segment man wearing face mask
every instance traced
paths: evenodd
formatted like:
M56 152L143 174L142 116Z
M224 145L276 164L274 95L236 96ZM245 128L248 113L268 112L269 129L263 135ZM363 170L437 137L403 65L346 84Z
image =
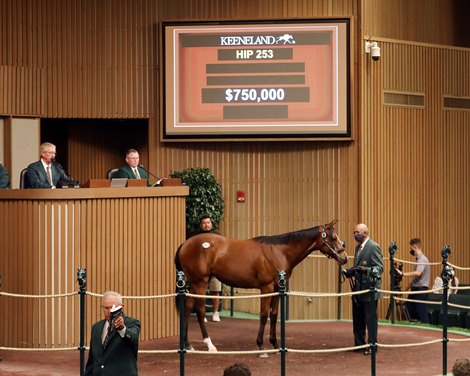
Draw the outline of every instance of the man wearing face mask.
M428 290L430 281L430 270L429 261L422 251L421 239L417 238L414 238L409 241L410 247L410 254L416 258L416 263L413 271L403 273L403 277L413 277L407 290L416 291L423 291ZM406 306L412 320L417 320L423 323L428 323L429 321L427 313L427 306L425 303L407 302ZM428 301L428 293L423 293L421 294L417 294L409 295L408 299L413 300L417 300Z
M353 235L357 243L354 261L354 266L344 271L344 275L348 278L352 278L352 287L353 291L360 291L370 289L370 278L372 274L381 276L383 272L383 258L380 247L376 242L369 238L369 228L364 224L357 224L354 229ZM370 293L352 296L353 306L353 324L354 342L355 346L366 345L366 327L368 335L368 343L377 343L377 300L380 296L376 292L372 298ZM376 289L381 289L381 277L376 282ZM371 348L364 349L364 355L371 355Z

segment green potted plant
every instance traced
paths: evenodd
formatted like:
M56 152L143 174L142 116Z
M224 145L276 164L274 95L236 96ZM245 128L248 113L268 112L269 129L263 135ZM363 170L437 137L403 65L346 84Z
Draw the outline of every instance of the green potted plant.
M223 216L224 204L221 187L210 170L207 168L190 168L179 171L174 171L169 175L173 178L181 178L182 182L190 188L189 196L186 199L186 236L188 237L199 232L199 221L202 216L207 215L211 217L215 231L218 229L219 223Z

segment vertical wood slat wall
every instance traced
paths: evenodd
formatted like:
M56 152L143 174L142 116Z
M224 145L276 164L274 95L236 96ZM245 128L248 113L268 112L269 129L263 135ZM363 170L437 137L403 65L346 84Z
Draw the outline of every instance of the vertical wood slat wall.
M441 262L441 249L448 243L454 250L449 262L461 266L469 266L467 247L470 237L468 230L468 220L470 216L469 187L470 165L469 138L470 110L443 109L443 96L450 95L467 97L470 93L470 77L468 71L470 53L468 49L450 48L434 45L418 45L401 41L378 39L382 50L382 57L379 65L364 55L364 69L363 84L364 90L363 113L369 114L362 123L363 151L361 155L362 216L374 231L374 236L386 247L395 239L400 247L395 257L411 261L408 242L412 237L420 237L423 243L423 249L431 262ZM387 105L381 102L382 91L395 91L407 93L423 93L425 107ZM470 279L469 271L456 271L461 283L468 283ZM440 273L441 267L432 267L432 279ZM405 270L411 270L411 266L405 266Z
M42 199L0 199L0 238L3 291L21 294L46 295L70 293L78 290L76 271L79 267L87 269L87 291L100 294L109 289L118 291L125 296L147 296L171 294L175 291L174 251L184 239L185 225L184 215L185 197L146 197L54 200ZM38 347L61 347L76 346L79 342L79 295L64 298L30 298L2 297L0 334L3 346ZM125 299L125 313L140 319L142 324L141 339L160 338L178 334L177 316L175 312L174 298L156 299ZM86 296L86 340L88 344L91 324L103 317L99 298Z
M449 1L429 0L420 3L441 25L430 30L419 6L409 6L410 1L339 0L213 0L161 1L143 0L61 1L37 2L0 0L1 13L7 15L0 24L0 80L13 83L1 87L0 114L17 115L39 114L43 117L74 118L149 118L149 168L163 176L177 169L201 166L211 168L222 185L227 207L221 229L224 234L237 238L281 233L322 223L336 217L340 219L338 229L351 252L354 247L351 231L355 222L362 221L369 224L374 239L380 242L386 255L389 242L396 239L400 246L399 256L406 258L406 243L411 236L421 235L430 257L435 262L442 244L447 242L460 250L465 244L464 226L468 224L468 202L465 198L468 160L464 146L468 140L466 112L442 111L437 101L439 95L469 96L467 67L468 51L403 43L397 40L382 41L382 61L374 64L362 53L364 36L397 35L404 39L451 44L454 39ZM159 89L159 20L182 20L281 19L283 18L352 17L352 121L354 141L349 143L334 142L204 143L185 143L163 144L158 141L160 126ZM323 291L336 279L336 269L331 262L311 257L293 274L292 287L303 291L307 285ZM382 90L426 92L425 110L383 106ZM68 141L78 168L83 139L78 135ZM417 174L410 159L404 158L412 148L420 158L419 182L409 186ZM305 318L318 318L303 302L291 307L293 312L309 312ZM236 204L236 193L238 189L247 191L247 203ZM19 67L28 70L24 84L16 85ZM87 146L87 157L107 152ZM454 260L468 265L468 257L456 252ZM443 84L434 85L436 71L440 66ZM437 129L439 119L448 121L445 132ZM87 172L103 171L104 161ZM401 21L392 25L381 21L387 18ZM345 302L343 311L348 318L349 302ZM430 102L428 90L435 90ZM413 19L413 25L405 24L407 19ZM425 64L426 76L419 68Z

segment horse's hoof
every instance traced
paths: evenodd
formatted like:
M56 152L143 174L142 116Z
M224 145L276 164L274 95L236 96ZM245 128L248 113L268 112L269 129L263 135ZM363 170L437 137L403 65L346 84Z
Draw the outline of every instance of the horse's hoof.
M209 353L210 352L217 352L217 348L213 345L211 340L210 337L208 337L203 339L203 342L207 345Z
M261 358L268 358L269 357L268 353L264 352L265 353L260 353L259 356Z

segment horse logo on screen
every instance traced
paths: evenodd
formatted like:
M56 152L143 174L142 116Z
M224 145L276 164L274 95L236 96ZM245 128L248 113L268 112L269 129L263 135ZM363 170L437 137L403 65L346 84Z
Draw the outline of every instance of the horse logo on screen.
M290 34L285 34L279 37L278 36L276 43L278 44L282 42L283 42L284 45L289 44L295 44L295 41L292 35Z
M215 233L205 233L194 236L185 241L178 249L175 256L176 269L183 272L190 289L191 294L205 296L209 279L213 276L228 286L243 288L255 288L260 290L261 294L274 294L260 299L260 323L256 342L260 350L264 350L263 340L265 327L269 315L270 321L270 329L269 340L274 348L279 348L276 336L276 325L278 313L279 296L274 293L279 292L279 271L284 271L287 283L292 274L294 268L311 253L316 250L333 259L340 265L344 265L348 260L343 243L337 234L334 226L337 219L327 224L284 234L272 236L261 236L246 240L230 239ZM195 309L204 342L207 346L209 351L217 351L210 338L204 321L205 313L205 299L196 297L186 296L185 306L184 333L185 349L193 349L188 340L188 331L189 315Z

